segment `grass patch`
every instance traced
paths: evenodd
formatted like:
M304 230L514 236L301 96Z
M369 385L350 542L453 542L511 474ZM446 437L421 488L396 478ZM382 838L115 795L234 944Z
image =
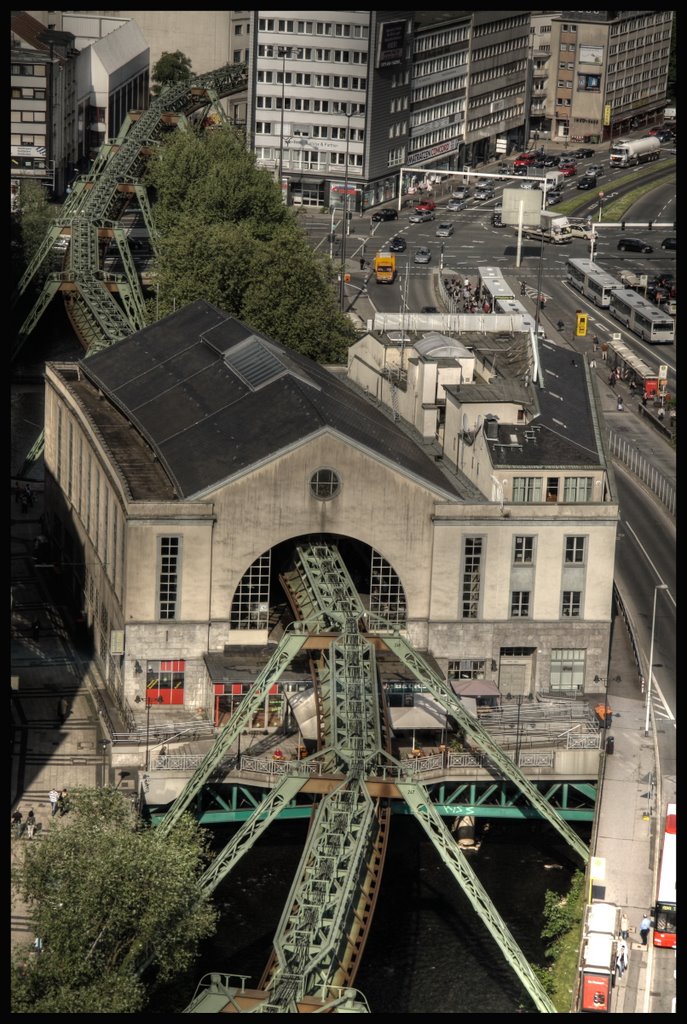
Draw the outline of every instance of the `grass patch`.
M613 180L612 185L600 181L598 191L615 191L620 186L635 182L637 187L625 195L605 204L602 213L601 222L619 223L629 208L648 191L659 185L670 182L675 176L675 162L673 159L666 167L666 175L660 179L649 182L637 182L636 174L630 174ZM550 208L556 214L573 216L589 202L587 193L568 199ZM598 212L592 218L598 221Z

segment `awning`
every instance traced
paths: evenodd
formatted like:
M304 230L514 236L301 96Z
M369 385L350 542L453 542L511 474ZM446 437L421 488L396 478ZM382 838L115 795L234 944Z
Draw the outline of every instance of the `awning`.
M317 740L316 702L313 688L284 694L297 722L303 740Z
M395 732L401 730L421 730L426 729L431 730L444 729L446 725L446 710L427 693L414 693L414 705L410 707L390 707L389 711L392 727Z
M466 680L452 680L450 684L453 691L460 696L473 697L473 698L495 696L501 696L501 692L496 684L491 681L485 680L477 680L470 679Z

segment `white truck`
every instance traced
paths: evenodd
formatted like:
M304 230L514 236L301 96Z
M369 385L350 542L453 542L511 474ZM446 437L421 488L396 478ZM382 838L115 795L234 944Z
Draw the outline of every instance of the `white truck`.
M545 180L543 186L544 190L547 191L551 189L557 188L565 183L565 176L559 171L555 170L551 170L545 172Z
M609 163L611 167L629 167L637 164L659 159L660 155L661 143L654 135L634 140L620 140L611 145L609 152Z
M541 211L540 216L540 222L539 227L523 227L523 238L537 240L542 240L554 244L570 244L573 237L568 218L549 211Z

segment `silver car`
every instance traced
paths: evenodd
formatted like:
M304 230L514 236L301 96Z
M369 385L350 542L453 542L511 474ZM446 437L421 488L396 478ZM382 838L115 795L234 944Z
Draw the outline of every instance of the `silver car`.
M465 199L450 198L447 203L447 211L452 212L459 212L467 208L469 202Z
M435 219L435 215L433 211L416 211L409 216L409 223L421 223L430 221Z
M431 260L431 251L425 247L418 247L415 252L414 261L417 264L428 264Z
M487 200L495 197L495 191L492 186L486 185L484 186L480 186L475 190L474 197L475 200Z
M443 222L439 224L436 230L436 237L448 237L454 234L454 225L450 222Z
M452 191L452 197L458 199L465 199L469 197L471 193L469 186L455 186Z

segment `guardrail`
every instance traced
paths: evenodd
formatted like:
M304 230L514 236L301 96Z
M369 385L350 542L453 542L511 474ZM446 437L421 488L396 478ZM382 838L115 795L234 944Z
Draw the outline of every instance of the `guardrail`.
M676 491L674 487L662 474L658 472L653 464L639 452L637 448L620 435L609 429L608 434L608 444L611 455L620 461L651 490L672 516L676 516Z

